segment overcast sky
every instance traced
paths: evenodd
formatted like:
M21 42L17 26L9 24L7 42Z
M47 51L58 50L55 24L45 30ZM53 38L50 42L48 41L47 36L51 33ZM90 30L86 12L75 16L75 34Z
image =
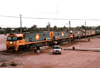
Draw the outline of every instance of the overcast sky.
M48 18L57 18L72 19L100 19L100 1L98 0L0 0L0 15L11 16L19 16L21 13L22 17L31 17ZM55 25L59 27L67 26L66 27L70 26L65 24L69 23L69 20L48 20L42 19L43 20L39 19L30 19L22 18L22 26L25 27L25 26L27 27L31 27L33 25L37 25L37 27L45 27L49 21L51 25L52 28ZM0 16L0 26L3 27L19 27L20 25L20 19L18 18L4 17ZM70 20L71 21L71 25L72 27L84 25L85 20L84 21L74 20ZM89 26L96 26L100 25L100 21L96 21L97 20L93 21L86 21L86 25Z

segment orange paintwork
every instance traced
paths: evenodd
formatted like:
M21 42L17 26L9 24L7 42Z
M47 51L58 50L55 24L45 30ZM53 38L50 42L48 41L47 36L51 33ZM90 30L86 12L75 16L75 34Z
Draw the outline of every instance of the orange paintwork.
M49 33L51 38L52 37L54 36L54 32L50 31L52 32Z
M53 40L54 34L54 32L52 30L49 34L49 35Z
M22 40L12 41L6 41L6 50L7 50L11 47L13 47L15 51L16 50L17 52L19 45L25 45L25 39L23 39L23 34L9 34L8 37L22 37ZM12 42L12 44L9 43Z

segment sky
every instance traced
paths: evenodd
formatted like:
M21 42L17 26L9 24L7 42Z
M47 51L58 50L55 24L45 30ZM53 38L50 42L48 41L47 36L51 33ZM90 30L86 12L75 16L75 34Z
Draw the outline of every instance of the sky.
M3 27L20 27L20 18L4 17L2 16L15 16L20 17L21 14L23 18L24 17L41 18L52 18L65 19L69 19L71 20L57 20L45 19L34 19L22 18L22 27L31 27L33 25L37 25L37 27L46 27L46 25L47 25L49 21L51 26L52 27L56 25L57 27L61 27L65 26L68 27L69 25L68 26L69 21L71 22L71 27L82 26L80 25L85 25L85 21L86 22L86 26L96 26L100 25L100 20L72 20L71 19L96 19L100 19L100 1L98 0L0 0L0 26Z

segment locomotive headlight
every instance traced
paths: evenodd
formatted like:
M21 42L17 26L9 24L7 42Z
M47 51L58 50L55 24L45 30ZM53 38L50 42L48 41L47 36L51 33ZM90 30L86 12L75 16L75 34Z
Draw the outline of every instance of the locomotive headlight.
M13 44L12 40L11 42L10 40L9 44Z

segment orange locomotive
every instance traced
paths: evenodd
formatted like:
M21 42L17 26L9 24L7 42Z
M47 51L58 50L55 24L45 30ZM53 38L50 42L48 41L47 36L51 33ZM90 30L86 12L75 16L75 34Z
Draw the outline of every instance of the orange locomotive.
M7 38L6 45L6 50L13 50L17 51L20 45L25 45L25 41L24 36L23 34L9 34Z
M9 51L16 51L26 49L33 48L34 46L41 45L46 45L44 44L49 45L53 45L55 43L61 43L65 41L69 41L69 39L70 37L72 41L73 40L76 38L80 38L85 37L85 33L86 31L86 36L90 36L98 34L100 34L100 30L96 31L97 30L89 30L85 31L85 30L80 31L82 30L78 31L77 30L75 31L70 31L66 32L68 31L64 31L52 32L54 31L48 32L34 33L29 33L15 34L9 34L7 37L6 46L6 50Z
M49 45L54 44L51 42L57 41L62 42L64 40L68 40L70 35L71 38L73 38L73 33L64 31L60 31L56 32L50 31L52 32L48 32L34 33L29 33L15 34L9 34L7 37L6 46L6 50L9 51L16 51L29 48L34 47L36 45L44 45L44 43L47 43Z

